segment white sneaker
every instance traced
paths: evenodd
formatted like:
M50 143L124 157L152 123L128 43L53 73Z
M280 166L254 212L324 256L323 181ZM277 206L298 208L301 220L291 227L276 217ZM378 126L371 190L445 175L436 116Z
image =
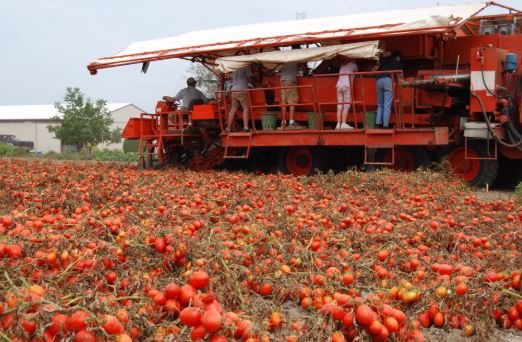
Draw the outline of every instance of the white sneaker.
M339 123L338 122L335 128L337 130L341 129L341 124Z
M340 126L340 129L354 129L353 127L348 124L344 123L343 122Z

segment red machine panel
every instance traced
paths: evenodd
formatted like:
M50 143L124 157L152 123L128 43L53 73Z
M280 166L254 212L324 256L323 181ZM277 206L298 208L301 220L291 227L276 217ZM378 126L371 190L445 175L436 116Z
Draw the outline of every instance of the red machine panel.
M197 105L193 106L191 117L192 121L201 120L211 120L218 119L217 112L217 110L214 105L210 104L206 104L208 105Z

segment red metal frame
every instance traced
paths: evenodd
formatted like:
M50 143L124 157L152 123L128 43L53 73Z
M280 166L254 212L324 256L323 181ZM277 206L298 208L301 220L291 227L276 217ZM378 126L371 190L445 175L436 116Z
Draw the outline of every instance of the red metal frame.
M365 164L393 165L395 161L397 146L422 146L428 149L451 144L458 145L463 143L464 152L458 156L467 159L497 159L498 149L496 142L494 156L477 158L469 155L467 137L463 141L458 117L450 117L436 127L427 121L430 116L429 111L433 108L451 108L451 97L446 104L442 100L443 93L437 94L432 91L418 88L402 89L396 79L400 77L423 79L429 79L432 75L451 74L459 64L458 75L469 75L481 67L488 71L494 71L497 77L494 83L504 85L506 81L501 64L507 50L522 55L521 41L522 35L510 36L493 35L489 36L475 35L475 26L480 23L481 18L502 18L506 15L475 17L480 11L458 25L424 29L402 30L366 35L320 38L321 43L331 40L351 41L383 37L392 49L406 49L411 53L405 58L422 60L433 64L426 70L419 70L414 66L409 69L384 72L393 75L394 102L391 122L395 125L395 129L385 130L368 129L368 112L375 108L373 85L368 83L368 78L381 73L371 71L345 74L353 79L352 100L348 102L338 102L332 99L332 82L341 74L317 74L312 77L301 77L297 86L273 87L262 86L248 90L250 117L252 132L246 133L241 132L223 133L224 123L230 109L225 90L216 92L217 102L213 109L206 107L207 113L198 118L216 120L222 133L221 138L225 158L249 158L251 147L359 146L364 147ZM140 133L140 150L154 148L160 162L164 161L163 148L166 140L182 145L185 139L201 139L200 135L186 135L186 129L191 124L185 119L191 112L179 112L161 109L157 114L142 114L139 119ZM285 127L279 130L268 131L256 129L256 124L263 110L296 106L296 121L305 120L308 112L313 112L318 129L289 130ZM259 101L264 91L269 90L276 92L276 98L281 90L294 87L301 93L297 104L267 104ZM328 125L336 115L331 106L350 103L349 123L354 123L355 130L333 130ZM161 56L140 58L148 54L128 55L139 58L121 65L152 60L186 56L182 49L161 51ZM476 91L484 100L487 112L498 122L497 101L495 97L486 98L485 91ZM369 159L369 151L378 148L391 150L391 161L376 162ZM255 39L252 48L289 45L284 40L291 36L281 36L267 44L264 39ZM480 120L477 104L471 98L468 115L471 121ZM246 40L198 46L192 48L218 47L222 44L236 43L241 45L254 40ZM483 65L477 64L475 49L482 51L487 62ZM91 70L119 65L118 62L90 65ZM499 148L502 155L522 157L511 149ZM127 127L128 134L136 134L136 121L132 121L132 128ZM200 63L205 53L215 51L211 49L197 52ZM311 37L293 43L316 42L318 38ZM270 76L269 84L279 84L276 76ZM221 52L236 50L242 45L218 51ZM468 30L469 37L464 35L459 29ZM490 3L511 10L508 6ZM331 31L325 31L311 34L323 34ZM410 36L418 38L412 43ZM150 155L148 149L143 155ZM306 96L300 96L305 92L309 92ZM355 31L347 30L348 35ZM222 86L224 77L220 76ZM519 12L513 16L522 16Z

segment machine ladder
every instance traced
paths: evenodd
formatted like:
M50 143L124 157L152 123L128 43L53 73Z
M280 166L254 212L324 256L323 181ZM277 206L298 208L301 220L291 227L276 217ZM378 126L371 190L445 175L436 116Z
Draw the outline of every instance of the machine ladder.
M232 132L226 133L224 156L225 159L248 159L250 152L253 132L252 131L248 132ZM244 149L244 154L240 154L230 153L230 145L229 147L230 138L236 139L247 140L247 144L237 148L239 149ZM237 152L236 148L232 148L232 151Z

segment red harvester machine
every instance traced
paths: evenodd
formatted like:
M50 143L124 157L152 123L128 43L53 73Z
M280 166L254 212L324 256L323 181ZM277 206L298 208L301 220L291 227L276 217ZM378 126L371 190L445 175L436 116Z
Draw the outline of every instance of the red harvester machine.
M299 175L309 173L315 168L342 168L353 164L384 165L401 170L410 170L444 159L448 161L455 172L472 185L490 184L498 177L505 181L515 181L522 173L522 12L497 3L479 3L350 15L337 17L280 22L191 32L180 36L132 44L116 55L98 59L87 67L93 75L100 69L139 63L146 69L151 61L180 58L200 63L214 72L220 80L220 89L212 103L194 106L191 111L180 111L170 103L158 102L155 113L142 113L140 117L131 119L121 135L128 139L139 139L140 164L144 167L171 164L183 164L199 170L211 168L229 159L245 159L260 167L276 165L283 171ZM229 108L229 72L247 64L253 64L258 82L249 90L251 131L225 133L224 124ZM371 71L376 59L382 51L401 50L404 69L392 72L394 96L390 129L374 129L374 113L377 107L375 84L378 71ZM308 126L274 128L268 119L284 121L281 113L279 71L282 61L308 62L310 69L298 78L299 102L296 106L296 120L301 123L308 122ZM360 72L353 73L352 98L348 121L355 130L335 130L337 100L335 87L339 74L332 72L332 62L338 55L357 58ZM298 54L285 48L295 43L302 46ZM492 9L501 14L485 14Z

